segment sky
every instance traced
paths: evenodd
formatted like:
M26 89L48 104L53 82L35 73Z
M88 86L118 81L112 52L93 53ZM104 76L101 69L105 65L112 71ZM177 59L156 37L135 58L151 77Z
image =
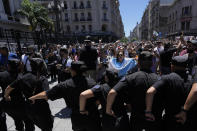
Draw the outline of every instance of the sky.
M119 0L120 4L120 10L124 26L125 34L127 36L131 35L130 34L130 30L132 31L136 25L138 21L138 23L140 23L143 13L145 9L148 4L149 0Z

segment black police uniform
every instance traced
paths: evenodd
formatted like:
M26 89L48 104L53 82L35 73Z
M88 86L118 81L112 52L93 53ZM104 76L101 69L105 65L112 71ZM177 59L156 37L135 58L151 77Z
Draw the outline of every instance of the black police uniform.
M170 48L168 49L163 49L165 50L161 52L160 55L160 62L162 76L163 75L171 73L171 62L173 54L173 53L177 51L177 48Z
M186 131L196 131L197 129L197 123L196 125L197 117L197 102L196 102L187 113L187 119L185 125L185 127ZM188 89L187 93L187 97L188 96L193 83L197 83L197 72L195 72L195 75L193 79L191 81L190 79L185 82L184 86L187 91ZM197 68L195 65L194 69L197 70Z
M82 61L86 64L87 68L87 70L96 70L96 64L98 63L96 63L98 56L98 54L96 48L89 46L85 46L84 48L80 50L80 55L79 60Z
M176 120L175 115L179 113L181 111L181 107L183 106L187 95L188 89L188 88L184 86L185 82L183 78L179 75L178 74L173 72L172 74L162 76L162 79L154 84L153 87L158 91L156 92L160 92L163 97L165 111L165 115L163 117L163 129L167 131L176 130L185 130L182 125L176 122Z
M134 73L122 78L118 84L113 88L118 94L123 94L121 93L127 92L128 93L129 103L130 103L132 108L131 115L131 126L133 131L139 131L144 129L152 131L159 131L160 129L160 124L162 113L162 104L157 101L160 98L155 99L153 106L153 114L155 115L156 119L156 121L154 122L149 122L145 120L145 116L144 112L146 108L145 105L146 105L145 102L146 93L147 89L159 79L159 76L149 70L142 70L135 73ZM159 96L154 96L157 97Z
M7 131L6 118L6 116L2 109L2 106L0 106L0 130L5 131ZM2 87L0 87L0 102L2 100L4 95Z
M24 130L24 123L27 131L28 130L31 131L32 128L34 128L32 121L29 119L24 115L23 114L25 105L23 96L19 89L15 89L10 95L12 101L6 102L8 101L3 100L0 102L0 106L4 112L5 112L12 117L15 123L16 129L17 130L21 131ZM19 60L15 59L10 59L12 60L8 60L8 63L10 67L11 68L9 72L7 71L1 72L0 75L0 85L2 88L3 94L8 85L14 81L17 77L18 75L18 71L17 69L19 65Z
M95 98L97 98L100 102L102 106L102 127L103 131L129 131L130 129L129 118L127 114L126 107L124 105L124 99L123 97L119 95L117 96L112 108L114 112L116 117L114 117L107 115L105 111L106 111L106 106L107 96L109 92L111 89L111 87L106 83L107 84L97 85L92 88L91 89L94 94Z
M47 91L47 95L48 99L53 100L64 98L65 101L68 107L71 108L72 112L71 116L72 128L75 131L100 131L101 127L99 117L99 115L96 104L95 105L95 100L92 99L87 101L87 105L86 108L89 113L89 115L88 116L84 115L81 115L79 111L79 99L80 93L92 87L96 84L94 81L94 80L86 78L87 77L80 75L78 75L74 77L65 81L52 88L51 90Z
M34 126L32 122L27 116L23 114L25 110L25 102L22 94L19 89L15 89L10 95L10 96L12 100L10 101L6 101L2 100L0 104L0 107L1 105L3 111L7 113L8 115L12 117L15 123L16 129L17 130L21 131L24 130L24 123L25 125L25 129L31 131L31 129L34 129ZM0 74L0 86L4 88L3 89L4 91L6 87L16 79L16 74L14 74L6 71L1 73Z
M19 88L20 90L23 94L26 100L26 105L25 112L24 112L33 122L36 125L41 129L44 131L51 131L53 127L53 119L51 115L51 110L50 112L49 104L44 100L37 100L36 99L35 104L32 104L28 103L28 98L43 91L46 87L43 86L48 86L48 80L44 77L40 77L40 79L37 78L37 76L31 73L28 73L23 76L18 77L10 86L11 87L15 89Z

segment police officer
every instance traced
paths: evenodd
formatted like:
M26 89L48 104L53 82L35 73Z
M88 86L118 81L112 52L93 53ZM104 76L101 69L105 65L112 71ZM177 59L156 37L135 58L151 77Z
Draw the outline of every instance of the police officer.
M28 98L32 96L45 90L49 86L48 81L45 77L40 75L40 71L41 73L44 65L44 64L43 60L39 58L33 58L31 59L30 60L29 58L32 71L31 72L24 75L25 76L20 76L12 83L6 88L4 98L8 101L10 100L10 96L12 92L18 89L22 92L26 100L26 105L24 114L28 116L33 122L36 125L41 129L44 131L52 131L53 125L53 119L51 115L51 110L50 112L49 104L44 100L39 100L35 101L35 104L29 104Z
M12 117L15 123L16 129L16 130L21 131L25 130L24 129L24 123L27 131L31 129L33 125L31 121L26 117L25 117L22 115L24 111L24 100L22 94L19 90L14 90L10 95L13 100L9 102L5 102L3 99L0 103L0 106L4 112L5 112ZM12 59L8 60L8 71L1 72L0 75L0 86L2 87L2 91L4 92L7 86L13 82L18 76L18 75L20 72L20 61L17 59Z
M7 131L7 125L6 125L6 115L5 112L3 112L2 108L0 108L0 130L2 130L2 131ZM2 101L3 98L3 90L2 87L0 87L0 101ZM0 107L2 107L0 106Z
M88 40L83 41L85 42L86 46L80 50L80 53L79 60L84 62L85 63L87 67L86 76L89 77L94 78L92 79L96 80L96 70L97 62L98 54L96 48L95 48L91 46L91 42L92 41Z
M81 112L81 114L87 114L88 116L88 112L86 112L85 108L85 104L87 100L93 97L95 97L101 103L102 109L101 108L102 114L102 131L129 131L129 120L126 109L124 105L124 100L122 96L119 96L116 100L114 105L113 108L115 114L115 118L114 116L110 116L106 114L106 108L107 96L112 87L117 83L119 79L118 77L118 73L117 73L110 69L107 69L105 73L104 74L105 79L105 83L100 85L97 85L92 88L81 93L80 98L80 110L85 112Z
M106 113L113 116L114 114L112 107L115 99L117 95L126 93L125 92L129 93L128 94L129 103L130 103L132 108L131 113L131 122L132 130L135 131L140 131L144 129L146 130L155 131L159 131L160 129L160 123L162 111L162 107L158 101L157 103L157 98L154 104L154 112L153 112L156 116L156 121L154 122L150 122L146 121L145 116L145 100L146 92L150 85L154 84L158 79L159 78L156 74L151 72L153 54L147 51L144 51L140 53L138 61L138 66L140 70L140 71L137 72L129 75L121 79L119 83L115 85L115 86L109 93L107 99L107 104Z
M195 75L191 91L190 92L184 105L182 108L181 112L180 113L176 115L177 121L178 122L184 124L186 123L188 126L186 127L190 128L190 131L192 126L193 130L196 130L196 108L197 96L196 98L197 94L196 96L197 92L197 73L195 73ZM192 116L194 117L191 117Z
M152 115L152 101L156 98L153 98L155 94L159 93L161 94L163 99L159 100L162 102L162 100L163 100L164 104L165 114L163 117L163 129L166 131L179 130L179 131L183 130L184 131L189 130L189 128L185 129L181 124L176 121L175 115L180 112L185 101L186 96L191 87L191 81L188 81L188 76L186 73L187 62L188 58L188 54L187 54L183 56L176 56L172 58L172 60L171 69L172 73L167 75L162 76L161 80L157 82L149 88L147 92L146 103L146 115L149 120L154 120L154 115Z
M92 87L96 84L94 80L85 77L82 70L84 63L80 61L76 62L72 62L71 67L71 72L72 78L65 81L52 88L52 89L46 92L43 92L37 95L31 97L30 100L34 101L37 99L55 100L57 99L64 98L65 101L68 107L71 108L72 112L71 116L72 128L75 131L100 131L101 129L100 124L99 115L96 104L95 105L95 100L92 99L87 102L86 110L90 113L89 114L88 116L80 114L79 105L79 99L80 93Z

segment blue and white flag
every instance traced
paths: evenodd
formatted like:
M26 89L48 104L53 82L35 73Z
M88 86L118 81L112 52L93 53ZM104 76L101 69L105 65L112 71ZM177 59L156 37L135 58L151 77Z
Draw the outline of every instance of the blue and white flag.
M124 58L123 62L121 63L117 61L117 58L112 58L111 60L110 58L109 67L110 68L116 71L117 73L118 71L118 76L121 77L126 75L128 71L135 67L137 64L137 62L132 58Z

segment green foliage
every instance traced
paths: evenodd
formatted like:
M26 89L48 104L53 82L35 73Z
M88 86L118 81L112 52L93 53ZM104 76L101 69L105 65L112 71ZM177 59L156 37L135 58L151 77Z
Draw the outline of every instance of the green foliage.
M38 25L39 26L41 30L51 30L53 28L53 24L52 20L48 17L48 10L40 4L37 2L32 2L32 3L28 0L23 0L21 4L21 10L20 8L17 12L21 15L26 17L31 26L33 32L34 31L37 29Z
M131 42L137 41L137 38L133 38L132 37Z
M128 43L129 41L130 40L126 37L122 37L124 38L121 38L120 42L124 43Z

